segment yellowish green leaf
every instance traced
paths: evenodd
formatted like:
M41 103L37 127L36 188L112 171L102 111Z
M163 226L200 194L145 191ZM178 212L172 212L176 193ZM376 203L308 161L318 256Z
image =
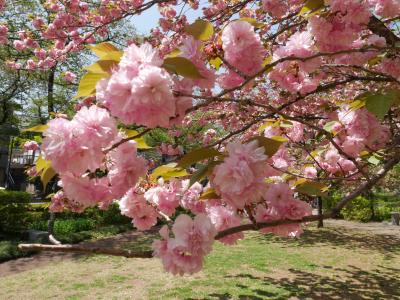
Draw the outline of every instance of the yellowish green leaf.
M293 127L293 123L291 121L287 120L281 120L279 126L282 128L289 128Z
M365 103L365 99L357 99L352 102L351 102L349 106L350 110L356 110L361 108L365 106L366 102Z
M88 48L94 52L96 56L98 56L99 58L103 58L102 57L110 52L119 52L120 50L116 47L110 43L106 42L101 43L96 45L89 45Z
M324 6L324 0L307 0L306 2L299 13L299 15L309 15L314 12L323 8Z
M139 137L134 139L134 140L136 143L136 148L139 149L143 150L147 149L151 149L152 147L147 144L143 136ZM130 138L139 135L139 132L135 131L137 130L125 129L126 128L122 129L121 130L127 138Z
M271 137L270 138L270 139L278 142L283 143L288 142L288 139L284 137L280 136L273 136Z
M327 122L323 127L324 130L329 132L333 132L333 128L337 123L338 125L338 121L329 121L331 122Z
M42 172L40 176L43 186L43 190L45 191L47 186L49 182L56 174L56 173L50 166L42 170Z
M175 49L170 53L165 57L176 57L180 55L182 53L180 49L178 48Z
M296 190L297 192L311 196L323 196L327 195L325 193L328 189L329 188L325 185L319 182L311 181L306 181L296 185Z
M76 94L75 98L83 97L87 97L95 94L96 90L96 86L98 81L109 76L109 74L107 73L86 73L82 78L79 84L77 95Z
M260 22L253 18L245 17L239 19L240 21L244 21L249 23L256 28L260 28L264 26L264 24Z
M272 121L268 121L264 123L258 128L259 133L260 132L262 132L267 128L273 125L275 123Z
M209 40L212 36L214 32L213 26L211 22L199 19L194 22L194 23L189 25L185 27L185 32L190 35L192 35L195 39L203 41Z
M372 155L366 160L370 163L376 166L380 164L381 162L381 161L380 157L379 157L375 155Z
M221 153L217 150L213 148L201 148L193 151L185 155L180 159L178 163L178 167L182 168L186 168L193 164L206 159L213 158L213 157L221 155Z
M205 191L204 191L200 197L201 200L212 199L218 199L221 197L216 193L215 189L211 188L209 188Z
M189 60L183 57L169 57L164 60L163 66L167 71L171 73L180 75L184 77L196 79L200 79L203 78L199 72L196 66Z
M181 177L189 175L186 171L180 168L178 168L176 163L172 163L164 165L163 165L156 168L150 176L150 180L154 182L160 177L163 177L165 180L169 180L170 178L177 177Z
M100 73L111 74L113 69L115 69L117 66L118 64L119 63L113 60L100 60L95 63L87 67L85 67L86 70L91 73Z
M39 124L41 125L37 125L30 128L24 129L23 128L22 132L37 132L41 133L45 131L48 127L48 125L46 124Z
M222 63L222 60L218 57L213 57L215 58L211 58L209 61L210 65L214 67L217 71L219 70Z
M36 161L36 172L39 173L44 170L50 167L51 167L51 161L47 160L45 160L40 154L38 158Z
M262 147L264 147L266 155L267 155L270 157L274 155L279 149L283 142L275 139L269 138L267 138L263 136L258 136L248 140L250 141L255 140L257 141L259 146Z

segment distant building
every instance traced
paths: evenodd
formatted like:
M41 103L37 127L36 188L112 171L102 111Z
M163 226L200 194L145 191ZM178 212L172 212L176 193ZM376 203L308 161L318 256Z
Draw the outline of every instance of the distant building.
M39 155L39 151L25 151L19 148L10 148L10 146L12 139L8 138L8 144L3 136L0 146L0 186L9 189L13 190L30 191L34 191L33 186L28 181L28 177L25 171L29 168L33 166L35 162Z

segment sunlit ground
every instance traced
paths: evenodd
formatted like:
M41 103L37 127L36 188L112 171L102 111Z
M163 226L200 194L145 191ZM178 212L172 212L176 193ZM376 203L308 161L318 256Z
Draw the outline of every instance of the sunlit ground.
M46 299L50 298L65 299L400 299L400 237L384 235L377 235L347 228L333 227L321 229L310 227L300 240L289 240L260 235L255 233L247 234L247 238L231 248L215 244L215 250L207 259L203 271L193 276L175 277L163 272L161 262L157 259L128 259L119 257L97 256L76 256L41 264L32 270L1 276L0 285L0 299ZM147 248L152 238L141 238L125 246Z

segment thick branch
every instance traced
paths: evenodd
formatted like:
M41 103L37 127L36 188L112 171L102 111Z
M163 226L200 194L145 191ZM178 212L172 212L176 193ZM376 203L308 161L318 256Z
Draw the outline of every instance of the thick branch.
M241 232L246 231L256 231L263 228L271 227L281 225L294 224L308 222L316 221L321 219L321 216L317 215L311 215L298 220L289 220L287 219L270 221L266 222L259 222L255 224L251 223L242 225L224 230L218 233L215 239L218 240L224 237L232 234ZM331 218L334 216L332 213L322 214L323 219Z
M117 256L123 256L129 258L152 258L152 251L139 251L141 252L136 251L119 249L108 248L92 247L77 245L55 245L33 244L19 244L18 247L21 251L42 251L65 252L85 253L92 254L101 254Z
M363 184L357 189L348 194L347 196L340 201L332 211L336 216L340 211L343 208L352 200L356 197L360 195L365 191L370 189L371 188L391 170L394 166L400 162L400 153L396 152L393 158L389 159L385 164L382 169L377 172L375 176L371 178Z
M397 42L400 42L400 38L397 36L388 28L386 26L384 23L374 16L372 16L369 21L368 28L374 33L385 38L387 43L393 46L395 46Z

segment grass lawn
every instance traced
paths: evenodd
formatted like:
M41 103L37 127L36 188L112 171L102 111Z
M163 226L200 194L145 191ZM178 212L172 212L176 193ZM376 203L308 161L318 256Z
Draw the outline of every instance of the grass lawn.
M231 248L215 243L215 249L207 259L203 271L193 276L175 277L163 272L159 259L128 259L119 257L97 256L82 256L51 263L32 270L5 276L0 281L0 299L46 299L50 298L65 299L400 299L400 239L393 236L371 235L358 231L341 228L327 228L319 230L311 226L300 240L289 240L252 233L247 234L247 238ZM147 247L152 239L142 238L125 247Z

